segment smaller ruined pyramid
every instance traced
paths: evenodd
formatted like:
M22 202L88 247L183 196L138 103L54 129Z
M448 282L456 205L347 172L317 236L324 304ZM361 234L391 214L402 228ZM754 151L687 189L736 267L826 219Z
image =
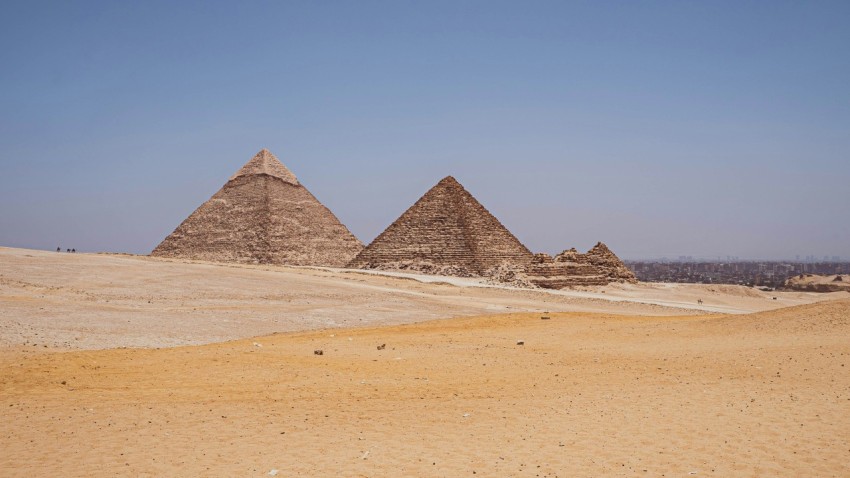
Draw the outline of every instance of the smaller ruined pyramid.
M492 269L503 265L524 266L531 261L532 253L463 187L450 175L442 180L424 195L371 243L357 255L348 267L371 269L407 270L446 275L478 276L487 274Z
M222 262L329 266L342 268L363 248L362 244L336 217L333 213L318 201L270 151L263 149L250 160L214 195L196 210L153 250L150 255Z
M599 242L585 254L580 253L574 248L568 249L553 257L543 253L535 254L532 264L526 269L526 279L533 284L543 288L554 289L561 289L566 287L604 285L614 282L621 282L636 283L637 281L632 271L602 242Z

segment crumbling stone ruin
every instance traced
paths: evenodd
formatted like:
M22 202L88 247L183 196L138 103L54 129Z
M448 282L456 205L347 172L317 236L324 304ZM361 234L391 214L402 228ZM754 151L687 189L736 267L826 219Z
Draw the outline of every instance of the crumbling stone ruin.
M432 274L471 277L486 276L490 270L498 268L505 264L528 264L532 257L531 252L512 234L459 183L451 175L442 180L425 194L350 262L348 268L399 270Z
M850 292L850 282L844 280L843 276L839 274L834 276L829 275L801 274L800 275L788 278L782 287L787 290L810 292L818 292L825 293L846 291Z
M564 251L553 258L545 253L535 254L531 263L527 268L526 273L529 280L539 287L554 289L575 286L604 285L613 282L623 282L636 283L637 281L632 271L604 244L600 242L585 254L581 254L574 248Z
M615 254L601 242L585 254L580 254L574 249L567 250L553 258L546 254L533 254L461 185L453 177L446 177L424 195L349 263L348 267L354 268L392 270L441 275L468 277L486 277L490 282L508 284L520 287L539 287L557 289L573 286L602 285L614 282L636 282L635 276Z
M270 151L263 149L249 161L214 195L196 210L153 250L150 255L222 262L328 266L343 267L363 249L363 245L336 217L330 210L320 203Z

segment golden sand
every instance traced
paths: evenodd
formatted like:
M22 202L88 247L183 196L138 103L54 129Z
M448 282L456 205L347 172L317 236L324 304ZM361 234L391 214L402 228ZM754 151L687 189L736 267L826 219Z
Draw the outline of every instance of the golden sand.
M21 347L0 349L0 451L0 475L10 476L269 476L354 476L850 476L850 301L842 300L740 316L636 317L584 313L520 314L479 316L369 329L339 329L277 335L217 344L176 348L53 352Z

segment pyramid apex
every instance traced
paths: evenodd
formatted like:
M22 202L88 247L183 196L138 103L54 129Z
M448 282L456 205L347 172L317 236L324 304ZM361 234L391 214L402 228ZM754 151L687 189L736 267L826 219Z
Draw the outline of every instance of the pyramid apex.
M603 242L599 241L598 243L587 252L590 254L603 255L614 254Z
M453 176L450 175L445 177L437 184L459 184L459 183Z
M288 183L295 185L299 185L297 178L289 169L285 167L273 153L264 147L236 173L229 179L232 180L242 176L258 175L263 174L278 178Z

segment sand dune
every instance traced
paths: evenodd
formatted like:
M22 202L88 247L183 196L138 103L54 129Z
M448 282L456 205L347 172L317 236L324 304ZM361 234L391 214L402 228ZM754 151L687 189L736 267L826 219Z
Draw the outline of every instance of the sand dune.
M372 275L335 270L253 267L165 261L133 256L64 254L0 248L0 472L1 476L270 476L360 476L850 476L850 373L850 300L812 301L844 297L848 294L763 293L749 289L647 284L548 293L444 283L437 278ZM707 310L760 311L743 315L706 314ZM207 345L129 349L117 346L156 347L202 343Z
M48 353L29 348L7 349L0 355L3 373L0 400L4 415L0 446L4 451L0 466L7 476L51 475L74 476L263 476L275 469L283 476L844 476L850 475L850 429L845 425L850 408L850 343L846 340L850 300L743 316L634 317L581 313L558 313L543 321L540 314L516 314L462 318L391 327L343 329L284 334L211 345L153 350L112 350Z
M158 259L140 256L96 254L72 254L5 248L0 248L0 348L20 345L66 349L91 349L125 347L160 347L209 343L280 332L328 328L400 324L432 319L521 311L554 311L606 312L636 315L678 315L710 312L743 313L842 297L850 297L850 293L821 294L796 292L768 293L742 287L675 284L615 285L571 291L533 291L490 286L478 280L404 274L370 274L350 270L214 264Z

